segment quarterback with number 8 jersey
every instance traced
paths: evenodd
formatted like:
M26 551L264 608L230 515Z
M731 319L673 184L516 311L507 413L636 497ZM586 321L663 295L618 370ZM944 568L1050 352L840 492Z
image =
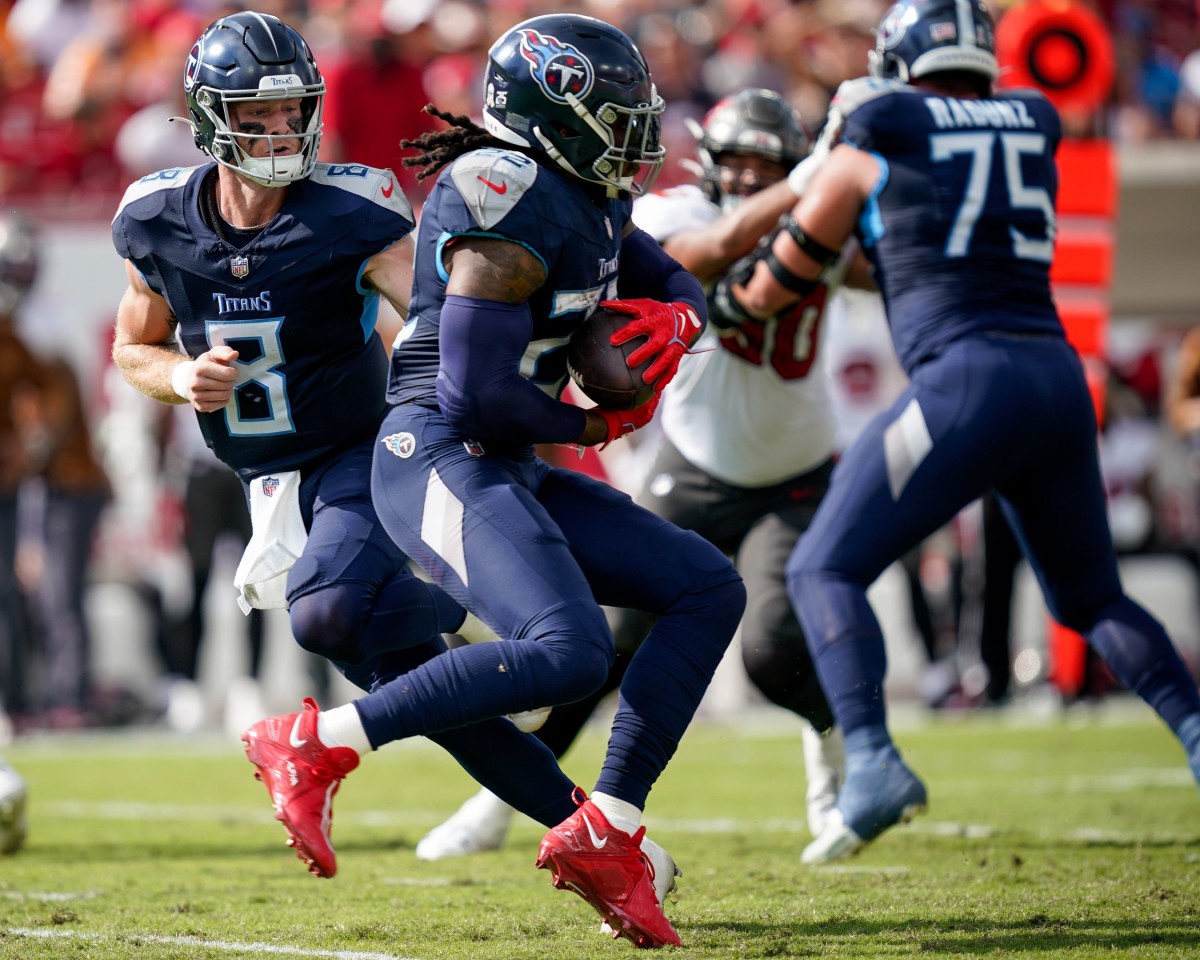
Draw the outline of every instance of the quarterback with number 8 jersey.
M1096 419L1080 359L1068 343L1051 296L1049 273L1054 245L1060 117L1040 92L992 91L997 72L992 19L980 0L905 0L889 9L877 29L870 77L842 85L826 125L841 135L773 246L774 269L763 263L731 295L752 315L774 311L796 298L789 286L816 278L849 234L857 233L880 286L898 356L911 381L894 405L871 422L835 469L829 492L788 563L788 584L827 694L845 738L847 775L830 823L803 855L811 863L844 857L926 806L926 787L901 759L887 728L883 684L886 661L883 637L866 590L889 565L978 497L993 490L1057 621L1083 634L1125 684L1151 705L1184 745L1193 775L1200 779L1200 694L1162 626L1121 589L1098 462Z

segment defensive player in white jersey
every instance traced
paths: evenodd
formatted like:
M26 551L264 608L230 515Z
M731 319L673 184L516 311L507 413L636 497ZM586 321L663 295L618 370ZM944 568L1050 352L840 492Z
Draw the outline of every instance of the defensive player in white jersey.
M637 502L678 526L695 531L735 559L748 589L747 609L741 623L743 661L750 678L769 700L804 717L808 821L814 836L821 834L825 815L836 802L842 764L841 741L786 592L785 563L826 488L834 458L836 434L833 410L817 352L826 300L852 268L857 285L872 286L852 248L836 270L798 304L770 318L708 328L664 392L660 413L664 437ZM795 110L773 90L747 89L720 101L696 129L701 181L641 197L634 203L634 221L708 287L761 242L770 242L780 217L794 202L808 168L800 168L789 184L787 174L809 153L809 139ZM418 844L417 856L430 860L500 847L511 819L512 809L484 789ZM620 609L613 624L619 655L606 685L585 700L557 707L537 735L561 757L599 701L619 685L624 668L655 620L650 614Z

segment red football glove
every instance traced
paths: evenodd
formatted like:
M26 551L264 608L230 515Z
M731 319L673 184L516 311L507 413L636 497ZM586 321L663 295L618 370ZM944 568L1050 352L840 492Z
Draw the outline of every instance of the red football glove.
M600 306L613 311L627 314L635 318L613 334L609 343L618 346L638 336L647 336L648 342L637 348L628 358L629 367L635 367L651 357L655 358L644 374L644 381L653 384L657 393L662 390L673 376L682 357L702 331L703 325L695 309L685 302L665 303L649 299L601 301Z
M661 396L656 392L649 401L638 407L625 411L608 409L597 407L592 409L604 419L607 427L607 435L600 449L607 447L610 443L643 427L651 421Z

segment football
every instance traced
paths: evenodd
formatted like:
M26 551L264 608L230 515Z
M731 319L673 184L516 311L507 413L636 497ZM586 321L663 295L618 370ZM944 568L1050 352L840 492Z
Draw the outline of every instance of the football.
M629 410L648 402L653 395L653 386L644 382L643 375L651 360L631 369L626 358L647 340L642 335L617 347L610 343L610 336L634 318L624 314L599 307L570 338L567 351L567 367L570 376L583 393L603 408L615 410Z

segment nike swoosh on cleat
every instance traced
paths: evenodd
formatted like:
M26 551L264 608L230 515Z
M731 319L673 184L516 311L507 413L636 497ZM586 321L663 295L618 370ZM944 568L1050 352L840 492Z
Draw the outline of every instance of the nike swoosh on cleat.
M596 833L590 821L586 816L581 814L581 817L585 824L593 846L597 849L603 848L607 843L607 837L601 839Z
M480 175L477 175L477 178L488 187L499 195L503 195L506 193L508 184L505 182L498 186Z
M302 715L298 714L293 724L293 726L289 734L289 742L292 747L297 748L301 747L307 743L308 739L301 739L298 735L300 726L302 719Z

